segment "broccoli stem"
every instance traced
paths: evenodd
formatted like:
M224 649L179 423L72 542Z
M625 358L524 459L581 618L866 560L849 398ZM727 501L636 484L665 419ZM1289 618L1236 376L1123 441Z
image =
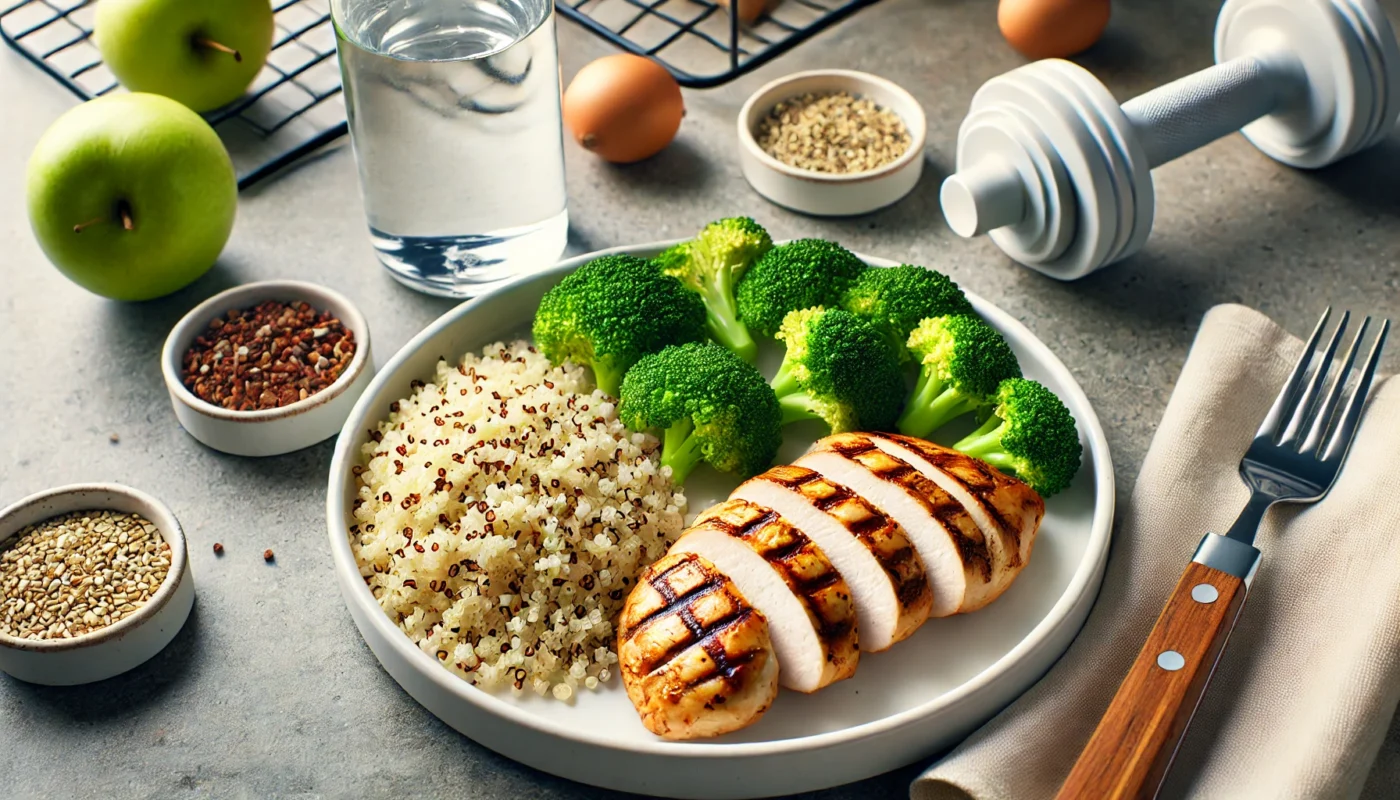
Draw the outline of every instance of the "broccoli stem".
M753 363L756 358L757 347L746 325L738 319L730 277L730 271L726 269L719 272L713 283L702 283L700 292L705 304L707 315L707 326L713 338L748 362Z
M800 392L801 390L796 377L792 362L785 358L770 383L780 400L785 396Z
M953 446L953 449L973 457L978 458L996 467L1001 468L1009 465L1011 459L1002 449L1001 441L1006 425L1005 421L994 414L976 430Z
M824 419L817 409L815 402L807 393L799 390L793 393L779 395L779 406L781 413L781 424L786 425L797 421L809 419Z
M977 401L947 386L945 382L932 375L927 368L920 372L914 392L897 424L900 431L909 436L924 438L952 420L977 408Z
M615 399L620 396L620 389L626 370L616 368L610 364L595 359L592 364L596 384L598 389Z
M664 434L661 462L662 466L669 466L672 470L672 481L677 484L684 483L690 473L702 458L703 454L698 438L692 435L694 431L693 421L688 417L667 428Z

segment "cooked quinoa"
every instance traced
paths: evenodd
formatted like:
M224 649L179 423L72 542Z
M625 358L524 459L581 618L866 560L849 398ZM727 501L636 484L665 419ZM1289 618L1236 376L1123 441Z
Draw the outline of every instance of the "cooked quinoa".
M594 390L582 367L554 365L523 341L487 346L480 357L469 353L457 367L440 360L433 383L413 383L411 396L391 405L389 418L372 431L356 473L358 490L349 537L363 576L383 610L421 648L453 672L486 689L528 690L568 700L580 686L593 689L615 673L614 622L638 572L663 554L682 529L686 500L657 465L658 442L651 436L627 430L616 418L614 400Z

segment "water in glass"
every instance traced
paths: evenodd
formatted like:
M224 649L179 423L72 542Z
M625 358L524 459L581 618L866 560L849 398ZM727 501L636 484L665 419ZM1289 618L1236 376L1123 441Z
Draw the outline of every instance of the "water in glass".
M557 47L552 0L333 0L332 7L350 127L372 241L382 262L399 281L431 294L474 296L519 275L548 266L564 251L567 228Z

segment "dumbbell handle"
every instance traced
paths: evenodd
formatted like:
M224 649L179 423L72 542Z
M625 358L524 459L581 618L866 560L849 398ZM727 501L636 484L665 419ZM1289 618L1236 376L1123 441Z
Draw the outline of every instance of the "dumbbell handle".
M1122 109L1144 151L1150 168L1155 168L1234 132L1272 112L1295 93L1307 90L1307 77L1293 53L1280 49L1235 58L1162 85L1123 104ZM955 232L964 237L980 236L991 230L1019 222L1026 213L1025 183L1009 163L990 157L947 178L940 194L946 217Z
M1163 85L1124 103L1122 109L1145 152L1150 168L1155 168L1236 131L1275 110L1295 93L1307 90L1307 78L1297 58L1289 52L1278 51L1235 58Z

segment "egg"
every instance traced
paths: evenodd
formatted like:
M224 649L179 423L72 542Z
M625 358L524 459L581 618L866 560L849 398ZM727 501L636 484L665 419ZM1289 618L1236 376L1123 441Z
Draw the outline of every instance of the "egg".
M675 137L685 112L679 84L666 69L650 59L631 54L615 54L598 59L585 66L574 78L563 95L562 107L564 123L581 146L610 163L631 163L650 157L665 148Z
M738 14L740 20L745 23L752 23L778 3L774 0L737 0ZM729 8L731 0L717 0L718 5L725 10Z
M1093 45L1101 36L1109 20L1111 8L1110 0L1001 0L998 9L998 25L1004 37L1012 47L1030 59L1063 58L1079 53Z

